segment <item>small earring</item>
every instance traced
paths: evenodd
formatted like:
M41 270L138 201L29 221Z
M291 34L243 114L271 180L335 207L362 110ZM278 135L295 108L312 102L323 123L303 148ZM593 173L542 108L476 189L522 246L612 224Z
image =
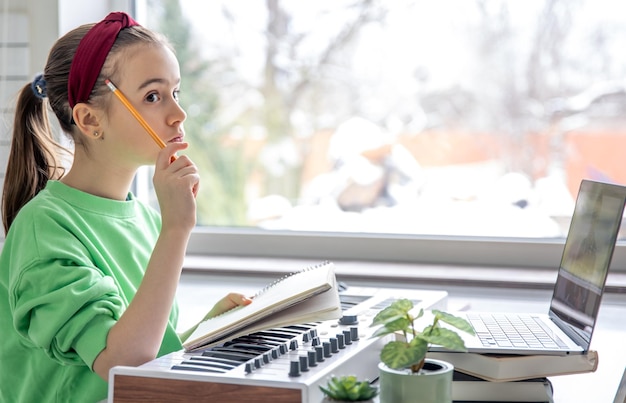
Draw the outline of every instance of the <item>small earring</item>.
M97 137L101 134L97 131L94 131L93 136L95 137Z

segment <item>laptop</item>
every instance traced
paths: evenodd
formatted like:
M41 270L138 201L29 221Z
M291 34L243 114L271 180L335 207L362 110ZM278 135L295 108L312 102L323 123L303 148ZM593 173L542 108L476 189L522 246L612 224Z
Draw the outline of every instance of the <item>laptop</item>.
M626 187L583 179L580 187L564 248L548 314L481 312L458 312L454 314L468 320L474 328L476 336L460 332L469 353L518 354L543 354L554 355L583 354L588 351L597 317L626 202ZM429 351L447 351L440 346L431 346ZM506 339L503 332L514 332L513 339ZM505 330L499 330L497 322L502 322ZM529 341L523 341L523 337L529 337Z

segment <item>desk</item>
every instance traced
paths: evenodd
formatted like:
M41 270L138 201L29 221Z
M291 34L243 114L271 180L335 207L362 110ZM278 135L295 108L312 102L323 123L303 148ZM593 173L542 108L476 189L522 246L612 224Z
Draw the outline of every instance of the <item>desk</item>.
M613 399L626 364L626 294L607 294L603 300L596 330L592 340L592 348L599 352L599 369L595 373L550 377L554 387L554 403L586 403L590 402L611 403ZM442 284L410 284L406 282L400 284L360 281L356 282L351 280L348 285L370 287L441 289L449 292L448 311L464 309L514 311L547 312L552 290L533 290L479 287L446 286ZM202 318L215 301L230 291L252 294L272 280L274 276L240 276L224 273L204 273L184 272L181 279L178 295L180 314L179 330L184 330Z

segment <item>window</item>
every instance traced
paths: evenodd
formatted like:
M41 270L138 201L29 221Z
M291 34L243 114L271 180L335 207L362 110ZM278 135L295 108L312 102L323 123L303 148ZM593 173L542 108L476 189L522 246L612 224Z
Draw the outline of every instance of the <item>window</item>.
M183 75L182 102L189 114L186 127L192 148L189 152L202 171L198 229L190 246L190 252L299 255L332 250L338 256L427 261L454 261L551 267L558 258L580 179L587 178L626 183L621 153L626 143L623 118L626 29L624 7L619 2L587 0L484 1L341 0L305 2L295 0L235 1L147 0L145 24L167 34L177 49Z
M512 2L449 2L370 1L296 2L229 2L150 1L148 21L171 38L178 49L184 75L183 102L190 116L186 127L193 144L194 160L206 169L202 182L208 204L200 208L200 223L198 249L204 250L207 241L200 234L217 234L215 251L227 250L230 238L245 233L256 239L258 254L301 238L331 249L337 243L348 249L363 244L387 251L423 242L426 253L436 244L443 255L455 239L464 238L455 247L496 243L499 250L558 244L566 231L577 185L582 177L624 182L619 160L622 92L620 81L625 65L616 52L624 38L615 4L558 1ZM365 255L373 250L360 246Z

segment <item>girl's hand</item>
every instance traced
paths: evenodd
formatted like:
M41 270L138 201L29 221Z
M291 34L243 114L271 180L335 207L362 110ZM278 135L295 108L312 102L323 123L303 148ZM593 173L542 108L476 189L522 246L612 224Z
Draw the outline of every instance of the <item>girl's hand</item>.
M185 155L175 158L176 153L187 148L189 143L173 143L168 145L158 153L153 180L162 216L163 227L180 226L190 231L196 224L196 204L195 197L198 191L200 179L196 165Z
M250 304L253 300L241 294L237 293L230 293L217 302L214 306L205 316L202 321L192 327L179 335L182 342L185 342L189 337L197 328L201 322L219 315L239 306L244 306Z
M236 293L229 293L215 304L213 308L207 314L203 320L205 320L221 314L239 306L243 306L251 304L253 300L247 297L242 294Z

